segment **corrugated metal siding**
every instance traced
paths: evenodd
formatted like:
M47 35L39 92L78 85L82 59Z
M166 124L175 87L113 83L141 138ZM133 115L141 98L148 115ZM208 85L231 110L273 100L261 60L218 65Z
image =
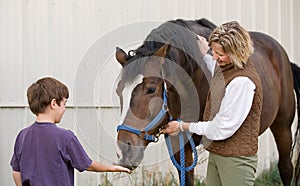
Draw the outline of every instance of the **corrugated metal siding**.
M128 50L134 48L141 43L149 31L157 25L168 20L177 18L194 19L205 17L218 25L228 20L237 20L249 30L254 30L264 32L274 37L283 45L292 61L300 64L300 54L297 50L300 46L300 26L299 17L300 2L296 0L255 0L251 1L231 0L194 0L188 1L176 0L154 1L136 0L127 1L115 0L110 1L82 0L40 0L0 0L0 128L1 152L7 152L2 155L0 162L0 185L13 185L9 163L15 137L20 129L31 123L34 117L29 111L25 93L28 86L37 79L44 76L54 76L68 85L71 92L71 96L68 102L69 107L60 126L74 130L93 159L103 162L110 162L115 160L115 148L116 126L119 114L118 99L114 93L115 84L120 67L114 60L114 47L119 46ZM144 164L156 171L174 170L168 159L165 146L162 139L159 145L152 145L146 150L150 156L145 158ZM77 185L95 185L103 181L105 174L77 173ZM276 153L273 149L262 148L260 155L260 160L277 157ZM274 145L271 134L266 133L259 142L261 146L266 143ZM197 167L197 176L203 176L203 165ZM131 184L134 178L126 177L122 179L123 183ZM107 175L117 184L121 183L111 174ZM260 163L261 168L268 166ZM123 30L131 33L119 33ZM94 69L90 65L95 65L98 67Z

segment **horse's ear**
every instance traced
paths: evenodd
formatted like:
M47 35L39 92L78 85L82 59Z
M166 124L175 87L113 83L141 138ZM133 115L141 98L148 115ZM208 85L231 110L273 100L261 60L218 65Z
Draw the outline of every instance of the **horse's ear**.
M116 47L116 51L115 56L118 62L123 66L125 65L126 61L127 54L120 48L118 47Z
M154 56L160 57L164 57L163 58L167 55L169 51L171 46L170 45L168 41L166 44L165 44L154 53Z

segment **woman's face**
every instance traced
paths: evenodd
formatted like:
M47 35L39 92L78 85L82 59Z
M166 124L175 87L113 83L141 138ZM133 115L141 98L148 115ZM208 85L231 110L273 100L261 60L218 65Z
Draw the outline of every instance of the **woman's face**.
M231 63L231 61L229 55L226 54L223 49L222 45L218 44L220 43L213 42L212 41L211 46L213 57L213 59L217 61L217 63L219 66L223 66Z

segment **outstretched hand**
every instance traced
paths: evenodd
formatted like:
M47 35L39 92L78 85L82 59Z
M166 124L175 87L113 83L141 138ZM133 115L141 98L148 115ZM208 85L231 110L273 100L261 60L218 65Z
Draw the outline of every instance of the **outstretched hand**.
M131 173L133 172L129 169L125 167L117 165L114 165L114 172L125 172L130 174Z
M115 165L105 164L93 161L90 166L86 169L87 171L100 172L123 172L130 173L133 172L129 169L119 165Z

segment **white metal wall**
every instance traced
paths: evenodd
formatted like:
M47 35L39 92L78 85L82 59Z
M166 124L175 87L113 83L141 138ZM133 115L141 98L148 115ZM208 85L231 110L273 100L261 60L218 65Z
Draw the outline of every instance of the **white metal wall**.
M190 19L207 18L218 25L228 20L238 20L246 29L264 32L274 37L283 45L292 61L300 64L300 54L298 50L300 46L300 11L300 0L294 0L192 0L188 1L178 0L155 0L151 1L141 0L131 0L127 1L117 0L106 1L99 0L0 0L0 148L2 153L0 161L0 185L13 185L9 163L11 157L14 140L19 130L28 125L35 119L28 109L25 92L28 86L39 78L45 76L53 76L67 84L70 89L71 93L67 111L60 126L71 129L76 132L82 143L93 159L107 163L116 160L114 143L116 134L115 128L118 122L118 101L114 92L114 88L120 67L113 59L114 51L111 41L126 49L133 48L142 42L148 32L158 24L171 19L181 18ZM159 143L148 148L144 164L146 168L158 172L175 171L168 159L164 143L161 139ZM265 146L260 151L260 170L268 165L269 159L276 158L277 154L271 147L275 145L267 132L260 141L260 146ZM82 173L76 175L77 185L96 185L103 181L106 174ZM123 183L130 185L135 183L135 174L130 177L122 177ZM108 174L110 181L117 185L117 179L121 175ZM131 37L121 33L122 29L132 29L138 27L131 33ZM197 166L197 175L201 177L205 165ZM97 68L90 67L88 61L99 62ZM143 179L147 180L151 175L146 172ZM101 49L97 53L96 49ZM81 80L86 80L86 84Z

